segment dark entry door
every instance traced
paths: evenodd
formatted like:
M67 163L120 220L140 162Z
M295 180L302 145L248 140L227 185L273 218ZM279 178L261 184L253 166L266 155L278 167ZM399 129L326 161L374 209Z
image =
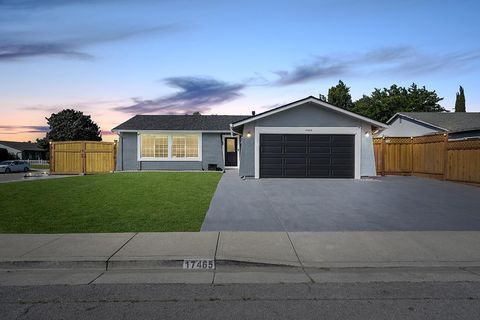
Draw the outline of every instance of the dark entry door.
M355 147L355 142L354 135L341 135L313 134L309 135L299 134L260 134L260 178L354 178L354 171L355 165L354 161Z
M225 140L225 166L237 167L238 163L238 156L237 151L238 153L237 146L237 138L235 137L226 137Z

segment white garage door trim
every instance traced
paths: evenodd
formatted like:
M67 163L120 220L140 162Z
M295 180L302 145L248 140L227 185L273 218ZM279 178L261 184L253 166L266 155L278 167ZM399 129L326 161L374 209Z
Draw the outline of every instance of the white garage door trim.
M361 148L361 127L255 127L255 152L254 156L255 166L255 178L259 180L260 174L260 134L351 134L355 135L355 162L354 175L355 179L360 179L360 170Z

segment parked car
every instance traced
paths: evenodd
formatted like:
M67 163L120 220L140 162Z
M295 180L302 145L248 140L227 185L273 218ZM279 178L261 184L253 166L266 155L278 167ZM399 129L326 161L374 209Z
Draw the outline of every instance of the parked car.
M6 161L0 162L0 173L21 172L28 172L30 169L29 165L27 162L15 160L9 160L11 161Z

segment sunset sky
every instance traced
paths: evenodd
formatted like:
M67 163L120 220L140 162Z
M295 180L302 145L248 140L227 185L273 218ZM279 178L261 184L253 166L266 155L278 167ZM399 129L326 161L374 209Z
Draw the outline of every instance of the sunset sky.
M198 110L203 114L249 114L253 109L258 112L311 95L324 94L341 79L350 87L354 99L392 84L407 86L414 82L436 92L445 99L440 104L451 111L459 84L465 88L467 111L480 112L480 42L479 1L360 1L356 0L304 1L260 1L116 0L0 0L0 140L27 141L42 137L47 129L45 117L64 108L74 108L92 116L104 133L104 140L113 140L110 129L136 114L190 113Z

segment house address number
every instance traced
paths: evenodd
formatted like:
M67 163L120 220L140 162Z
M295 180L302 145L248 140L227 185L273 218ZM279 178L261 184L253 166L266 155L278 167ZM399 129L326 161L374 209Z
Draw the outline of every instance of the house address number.
M192 270L197 269L201 269L206 270L215 269L215 261L212 259L185 259L183 262L183 269L188 269Z

